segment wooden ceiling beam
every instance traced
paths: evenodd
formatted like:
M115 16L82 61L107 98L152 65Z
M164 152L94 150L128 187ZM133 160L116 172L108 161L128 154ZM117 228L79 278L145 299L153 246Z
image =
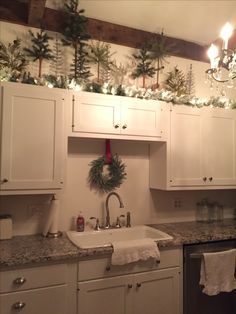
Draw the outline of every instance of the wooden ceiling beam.
M46 0L29 0L28 7L28 24L32 26L41 28L43 24L43 20L45 8Z
M36 27L42 27L46 30L61 32L64 26L63 23L65 16L65 12L58 11L45 7L45 0L31 0L29 8L33 11L28 16L28 21L25 17L25 9L28 13L25 3L15 0L0 0L0 20L3 20L28 26L37 26L34 24L41 24ZM91 38L115 44L122 45L134 48L141 48L144 42L148 42L154 35L159 36L153 33L107 22L95 19L88 18L88 32L91 36ZM208 62L206 54L207 47L191 42L179 39L168 37L166 37L166 44L173 46L173 51L171 55L193 60ZM4 10L8 10L6 14L1 14ZM17 11L12 7L17 6ZM39 5L38 9L33 5L36 6ZM38 10L39 12L33 12ZM12 11L12 14L8 13Z
M3 20L8 22L20 24L24 24L27 23L27 4L25 3L19 2L15 0L11 1L7 0L0 0L0 20Z

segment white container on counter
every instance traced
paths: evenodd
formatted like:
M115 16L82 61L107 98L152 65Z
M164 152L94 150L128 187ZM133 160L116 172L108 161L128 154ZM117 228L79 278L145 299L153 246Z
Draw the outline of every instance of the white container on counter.
M0 240L11 239L12 237L12 219L10 215L0 215Z

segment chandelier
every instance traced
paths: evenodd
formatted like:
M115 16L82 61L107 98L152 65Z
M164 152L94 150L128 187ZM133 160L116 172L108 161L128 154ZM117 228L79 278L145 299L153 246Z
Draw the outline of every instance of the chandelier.
M236 49L232 50L228 48L228 41L231 36L233 32L233 27L227 22L221 30L220 36L223 40L223 46L220 52L216 45L212 44L211 45L207 52L210 62L211 67L208 69L206 71L208 81L210 81L212 87L214 80L221 83L226 83L227 88L231 88L234 86L233 79L236 78Z

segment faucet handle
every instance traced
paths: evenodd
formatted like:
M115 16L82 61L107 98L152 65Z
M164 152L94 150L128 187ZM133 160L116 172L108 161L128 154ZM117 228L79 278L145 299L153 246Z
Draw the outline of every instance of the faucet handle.
M129 210L126 215L127 215L126 218L126 227L131 227L131 215Z
M117 228L121 228L121 224L120 219L121 217L125 217L125 215L121 214L123 215L118 216L117 218L115 227Z
M96 223L94 227L94 230L99 231L101 228L99 223L99 219L95 217L91 216L93 217L90 217L90 220L96 220Z

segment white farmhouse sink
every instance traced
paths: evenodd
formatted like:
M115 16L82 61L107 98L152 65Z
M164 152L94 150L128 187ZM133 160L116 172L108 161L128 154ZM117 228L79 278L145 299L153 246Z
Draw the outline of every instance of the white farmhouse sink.
M112 229L96 231L87 231L83 232L69 231L67 233L68 238L78 247L83 249L112 246L111 245L113 241L122 241L139 239L150 238L155 241L166 240L171 240L172 238L171 236L157 229L143 225L139 225L141 226L136 226L129 228Z

